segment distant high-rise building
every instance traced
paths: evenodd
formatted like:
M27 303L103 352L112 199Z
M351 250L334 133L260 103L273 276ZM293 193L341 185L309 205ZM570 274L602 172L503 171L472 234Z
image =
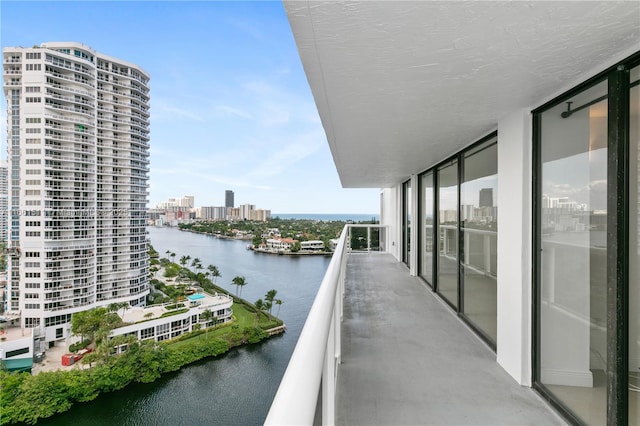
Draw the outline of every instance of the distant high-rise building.
M246 220L245 219L251 220L251 212L255 210L256 206L251 204L244 204L240 206L240 219Z
M493 201L493 188L484 188L480 190L479 197L479 207L492 207L494 206Z
M234 206L234 192L231 190L226 190L225 193L225 207L229 208L233 208Z
M49 342L69 338L71 314L99 306L123 302L133 305L144 305L149 291L149 261L146 234L147 183L149 176L149 75L138 65L97 52L84 44L73 42L55 42L27 48L9 47L3 48L4 91L7 102L8 144L10 186L8 202L10 212L8 277L10 294L7 307L9 312L20 316L21 327L39 327L44 333L44 341Z

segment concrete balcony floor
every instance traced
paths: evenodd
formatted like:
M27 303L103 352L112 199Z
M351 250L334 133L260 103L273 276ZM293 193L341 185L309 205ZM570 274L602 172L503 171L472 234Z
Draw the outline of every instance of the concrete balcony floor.
M436 296L420 278L410 276L406 267L388 254L351 254L348 259L342 339L342 363L339 368L336 415L337 424L344 425L553 425L566 424L532 389L521 386L496 363L494 353Z

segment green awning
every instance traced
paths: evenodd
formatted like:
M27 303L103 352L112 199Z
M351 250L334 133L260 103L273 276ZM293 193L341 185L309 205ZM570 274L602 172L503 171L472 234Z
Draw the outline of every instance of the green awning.
M9 372L18 371L25 371L30 372L32 368L33 362L32 358L23 358L19 359L6 359L1 361Z

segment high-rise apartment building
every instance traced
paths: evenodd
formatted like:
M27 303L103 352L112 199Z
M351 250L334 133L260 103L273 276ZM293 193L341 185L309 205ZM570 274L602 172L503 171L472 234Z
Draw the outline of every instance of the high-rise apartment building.
M149 75L138 65L99 53L80 43L54 42L28 48L8 47L3 49L4 75L4 91L7 102L7 136L9 169L9 249L8 310L20 319L21 327L40 328L44 342L66 339L70 332L70 320L73 313L116 302L143 305L149 292L148 275L149 264L145 229L149 164Z
M480 190L479 195L479 207L492 207L494 206L493 199L493 188L484 188Z
M7 238L8 220L8 165L5 160L1 160L0 163L0 242L6 246Z
M225 207L229 208L233 208L234 206L234 192L230 190L226 190L225 193Z

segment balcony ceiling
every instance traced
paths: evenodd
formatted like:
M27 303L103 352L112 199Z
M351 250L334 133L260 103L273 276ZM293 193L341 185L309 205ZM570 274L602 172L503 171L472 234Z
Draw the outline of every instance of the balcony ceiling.
M498 120L515 110L538 104L551 95L567 88L600 66L640 47L640 2L522 1L507 2L371 1L354 2L285 0L284 4L343 187L390 187L435 164L496 128Z

